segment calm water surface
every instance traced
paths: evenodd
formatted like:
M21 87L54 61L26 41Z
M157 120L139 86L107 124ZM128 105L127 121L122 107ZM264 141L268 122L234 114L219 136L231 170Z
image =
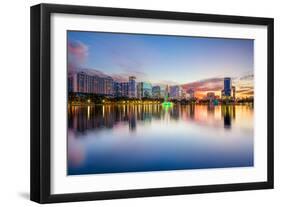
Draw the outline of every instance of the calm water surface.
M226 106L191 105L175 105L170 108L164 108L160 105L98 105L94 106L68 106L68 175L126 172L156 171L165 170L199 169L208 168L240 167L253 166L253 108L248 105Z

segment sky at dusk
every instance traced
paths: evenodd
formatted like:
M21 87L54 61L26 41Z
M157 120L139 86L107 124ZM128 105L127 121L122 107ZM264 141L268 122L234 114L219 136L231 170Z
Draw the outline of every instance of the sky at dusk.
M191 88L195 89L198 96L202 96L206 93L212 91L219 95L223 85L223 77L231 77L236 88L238 96L253 96L253 84L254 40L241 39L206 38L198 37L155 35L127 34L118 33L86 32L68 31L68 71L75 70L86 69L98 71L111 76L116 80L123 81L127 81L129 75L135 75L138 81L148 81L155 85L158 84L181 85L186 89Z

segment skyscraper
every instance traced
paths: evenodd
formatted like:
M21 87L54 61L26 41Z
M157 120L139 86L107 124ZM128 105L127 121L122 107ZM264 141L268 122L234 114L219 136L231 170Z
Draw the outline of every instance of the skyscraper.
M110 77L105 77L107 78L102 78L103 84L102 82L103 86L103 93L101 94L108 95L113 95L113 79Z
M164 98L166 93L166 86L164 85L160 85L160 98Z
M136 78L135 76L131 76L129 77L128 88L128 96L131 98L135 98L137 95Z
M128 97L129 95L129 83L127 82L122 82L121 84L120 82L121 90L121 96L124 97Z
M230 77L225 77L224 80L224 96L229 97L231 96L232 82Z
M121 97L122 96L121 83L117 82L114 82L113 85L114 93L113 93L115 97Z
M152 96L155 98L160 98L160 93L161 91L160 86L153 86L152 89Z
M174 86L170 86L170 97L174 99L179 99L181 94L180 93L180 86L176 85Z
M137 97L140 98L144 98L144 97L148 98L152 96L152 87L151 83L145 82L139 82L137 85Z
M100 77L96 75L87 73L82 71L78 72L68 73L68 80L69 92L84 93L91 93L96 94L109 95L109 96L113 95L113 79L109 76Z

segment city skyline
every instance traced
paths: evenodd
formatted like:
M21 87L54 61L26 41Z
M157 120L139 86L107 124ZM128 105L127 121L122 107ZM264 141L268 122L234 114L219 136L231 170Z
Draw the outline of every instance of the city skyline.
M116 81L123 82L127 80L129 76L136 76L139 82L149 82L154 85L180 85L186 90L193 88L196 92L196 96L201 98L209 92L213 92L217 95L220 95L223 84L224 77L231 77L236 88L237 97L246 97L253 96L253 40L188 37L153 35L125 34L94 32L76 32L72 31L68 33L68 71L75 71L83 68L87 68L101 75L105 74L110 76Z
M209 91L202 95L202 97L198 97L196 94L196 87L192 87L186 86L190 84L181 85L155 84L151 84L150 82L144 81L139 82L135 76L129 76L127 81L116 81L110 76L99 71L95 70L94 72L88 69L87 70L73 71L68 73L68 92L72 93L76 93L95 94L113 98L134 98L143 99L141 98L168 99L166 98L177 100L194 100L195 97L198 100L208 100L212 102L216 100L230 100L235 101L240 99L242 97L237 97L236 86L232 84L232 78L228 77L224 77L223 82L223 87L218 88L220 91L220 95L213 91ZM253 96L248 96L245 98L253 98Z

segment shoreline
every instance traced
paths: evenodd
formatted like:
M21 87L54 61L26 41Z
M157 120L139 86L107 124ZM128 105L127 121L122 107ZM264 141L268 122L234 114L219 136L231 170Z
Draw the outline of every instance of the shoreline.
M68 106L101 106L118 105L133 105L137 106L148 105L156 105L162 106L162 103L67 103ZM211 104L205 103L207 104L201 103L189 103L185 104L177 103L172 103L175 105L183 105L181 106L190 105L196 105L215 106L231 106L248 105L254 105L254 103L249 102L247 103L233 103L225 104L227 103L220 104L214 105L216 104Z

